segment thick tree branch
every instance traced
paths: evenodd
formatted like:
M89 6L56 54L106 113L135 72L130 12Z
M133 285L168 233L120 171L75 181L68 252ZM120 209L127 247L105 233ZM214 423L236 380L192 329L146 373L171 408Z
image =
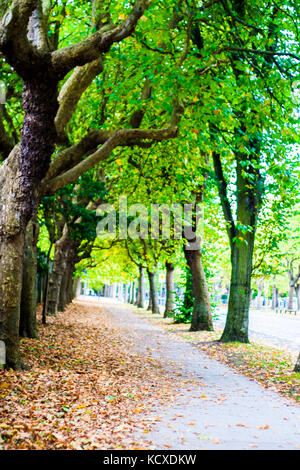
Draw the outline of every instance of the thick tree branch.
M122 41L125 38L132 34L139 19L143 14L150 3L150 0L141 0L136 2L135 6L125 21L120 25L106 32L102 29L81 42L71 46L56 51L52 53L52 64L54 69L59 76L63 77L71 70L77 66L81 66L98 59L101 53L108 51L113 43Z
M22 76L23 68L27 71L29 59L32 61L31 65L34 66L34 59L37 55L27 36L27 30L30 17L39 4L39 0L15 0L1 19L0 28L0 50L7 59L10 64L14 67L20 76Z
M62 187L77 180L79 176L87 171L98 163L107 159L111 154L114 149L126 143L129 145L133 145L140 140L146 140L159 141L176 137L178 132L177 127L164 128L166 129L154 130L126 129L121 129L113 133L113 135L95 152L63 174L51 180L47 180L42 187L42 194L52 194Z
M65 129L71 118L83 93L88 87L96 76L100 74L103 70L102 58L101 57L94 61L81 67L76 68L71 76L63 86L60 92L58 100L59 102L59 109L55 121L55 123L59 141L66 141Z
M214 167L218 185L219 195L221 202L222 207L226 222L227 222L227 229L229 236L230 241L232 244L233 239L236 235L236 229L233 217L230 203L227 192L227 183L224 176L220 156L217 152L212 152Z

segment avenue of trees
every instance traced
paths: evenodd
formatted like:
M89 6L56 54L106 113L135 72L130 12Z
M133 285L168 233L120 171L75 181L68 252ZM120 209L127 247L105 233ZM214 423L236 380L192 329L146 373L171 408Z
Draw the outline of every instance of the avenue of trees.
M191 330L212 330L212 297L223 272L229 287L228 315L225 328L220 340L248 342L249 309L253 286L257 289L257 297L262 294L262 280L269 279L276 309L277 278L287 276L289 289L288 309L293 310L293 295L300 297L299 205L299 99L297 85L300 76L299 31L300 8L297 1L227 0L123 0L72 1L68 0L1 0L0 5L0 79L3 86L0 107L0 338L6 346L6 366L15 369L26 368L19 353L19 336L38 338L37 304L42 303L42 322L47 323L47 316L62 312L80 290L80 278L87 278L96 289L105 286L106 292L118 282L125 286L125 300L145 308L145 277L149 281L150 295L149 308L158 313L157 272L165 270L167 297L165 316L173 314L175 307L174 281L180 270L185 293L181 311L190 312ZM125 194L129 205L141 204L148 209L150 227L152 204L180 205L198 203L202 214L191 213L189 235L177 240L172 226L168 238L161 232L156 240L142 233L135 239L118 236L108 241L96 236L100 204L117 204ZM202 227L200 241L194 237L196 218ZM122 221L117 220L117 233Z

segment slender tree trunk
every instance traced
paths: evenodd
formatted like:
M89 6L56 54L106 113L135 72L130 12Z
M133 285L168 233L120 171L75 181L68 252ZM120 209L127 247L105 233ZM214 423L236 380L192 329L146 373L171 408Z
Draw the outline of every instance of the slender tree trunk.
M300 372L300 353L299 353L296 364L295 365L294 371L296 372Z
M124 283L120 282L118 284L118 300L122 302L124 301L123 292L123 284Z
M194 302L191 326L191 331L213 331L213 327L209 295L204 271L201 259L201 253L200 249L189 249L185 245L184 251L186 259L191 271Z
M67 298L68 294L69 278L69 271L68 266L63 274L59 291L57 309L59 312L63 312L65 309L67 304L69 303Z
M65 270L62 277L61 284L59 292L58 311L63 312L68 304L70 304L73 299L73 284L74 262L75 251L74 242L70 241L68 250L66 254L66 265Z
M166 262L166 304L165 308L164 317L166 317L170 315L173 311L175 307L175 296L174 289L175 291L174 280L174 264Z
M67 256L70 241L68 237L68 231L65 227L62 237L56 242L55 247L55 254L52 273L51 278L49 284L49 288L46 314L49 315L56 316L58 311L58 306L60 290L63 276L66 270Z
M46 316L47 306L49 291L49 287L50 267L50 257L52 249L52 242L48 251L47 258L47 270L46 274L45 287L43 303L42 318L42 324L46 325Z
M135 281L132 281L130 287L130 304L134 304L134 297L135 285Z
M81 294L82 289L81 280L82 279L78 278L76 279L75 280L76 284L75 297L78 298ZM107 296L107 285L105 285L105 288L104 295Z
M262 307L262 298L263 284L263 280L258 280L257 282L257 286L258 292L256 300L256 307L257 309L261 309Z
M147 270L149 280L150 290L151 305L151 309L153 313L160 313L159 307L158 296L157 283L156 285L155 272L153 271Z
M20 336L31 338L38 338L38 331L36 315L37 299L37 249L38 227L37 220L31 219L26 229L24 253L23 264L23 276L21 298L20 323Z
M297 284L296 289L295 287L297 302L297 311L300 311L300 284Z
M149 301L147 310L150 311L152 311L152 299L151 292L149 289Z
M115 283L112 285L112 292L111 296L112 298L116 298L116 287L117 287Z
M272 291L272 310L276 310L274 309L278 308L278 290L275 284L273 284Z
M294 282L290 281L289 288L289 294L288 299L287 310L293 310L293 305L294 293L295 287Z
M186 272L186 281L184 297L184 309L187 311L193 308L194 300L193 293L192 276L191 271L189 266L188 265Z
M249 342L248 335L248 325L250 298L251 286L251 277L254 241L254 235L252 232L247 238L247 243L243 243L239 244L235 243L232 245L231 256L231 267L232 265L228 313L225 328L220 341L227 342L237 341L245 343Z
M138 289L138 296L137 307L140 308L144 308L145 306L145 270L143 266L139 266L139 270Z

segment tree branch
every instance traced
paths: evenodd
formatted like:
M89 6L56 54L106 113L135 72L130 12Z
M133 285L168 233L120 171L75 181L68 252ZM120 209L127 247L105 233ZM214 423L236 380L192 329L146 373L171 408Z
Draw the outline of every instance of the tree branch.
M222 207L226 222L227 222L227 229L229 236L230 241L232 245L233 239L236 235L236 229L232 213L230 202L228 198L227 189L227 183L224 176L220 156L217 152L213 152L212 157L213 155L213 160L215 172L218 184L219 195L221 202Z
M34 64L34 57L37 55L29 41L27 35L27 30L30 17L39 4L39 0L14 0L11 6L2 17L0 25L0 49L3 54L11 65L15 68L19 75L22 76L23 66L27 71L28 65L28 59L31 58L32 64Z
M69 79L65 83L61 89L58 100L59 102L59 109L55 119L55 123L59 141L63 142L66 140L65 129L71 118L83 93L88 87L96 76L100 74L103 70L102 58L101 57L96 60L81 67L77 67Z
M143 14L145 10L150 4L150 0L141 0L136 2L136 4L127 18L121 25L115 27L105 33L103 28L86 39L74 45L56 51L52 53L52 64L54 69L59 76L63 77L71 70L77 66L81 66L98 59L101 53L108 51L113 43L120 41L132 34L139 19Z
M115 148L122 145L136 145L141 140L159 141L176 137L178 133L178 126L171 126L169 127L157 130L129 129L122 129L115 131L107 141L96 151L69 170L53 179L47 179L42 186L42 194L52 194L62 187L77 180L79 176L87 171L98 163L107 159Z

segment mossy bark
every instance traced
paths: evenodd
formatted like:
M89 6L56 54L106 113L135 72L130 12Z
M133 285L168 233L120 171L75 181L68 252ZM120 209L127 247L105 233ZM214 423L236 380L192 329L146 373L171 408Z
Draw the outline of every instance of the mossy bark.
M200 249L190 249L186 246L184 249L186 259L191 272L192 280L192 285L194 300L192 318L190 331L213 331L213 327L209 294L205 274L202 263Z
M38 338L38 331L36 314L37 298L37 248L38 226L36 219L32 218L29 223L26 230L24 251L22 285L20 316L20 336L31 338Z
M249 343L248 333L249 311L251 287L251 279L253 252L254 240L254 234L250 233L247 237L246 243L244 242L240 244L234 243L231 252L231 264L232 268L231 273L230 291L228 309L228 313L225 328L221 338L221 342L229 342L238 341L244 343Z
M55 316L57 315L60 290L63 277L66 269L67 261L67 255L69 247L70 241L67 229L65 229L63 234L61 238L56 242L55 247L55 254L52 272L51 277L49 283L48 295L47 302L46 315Z

